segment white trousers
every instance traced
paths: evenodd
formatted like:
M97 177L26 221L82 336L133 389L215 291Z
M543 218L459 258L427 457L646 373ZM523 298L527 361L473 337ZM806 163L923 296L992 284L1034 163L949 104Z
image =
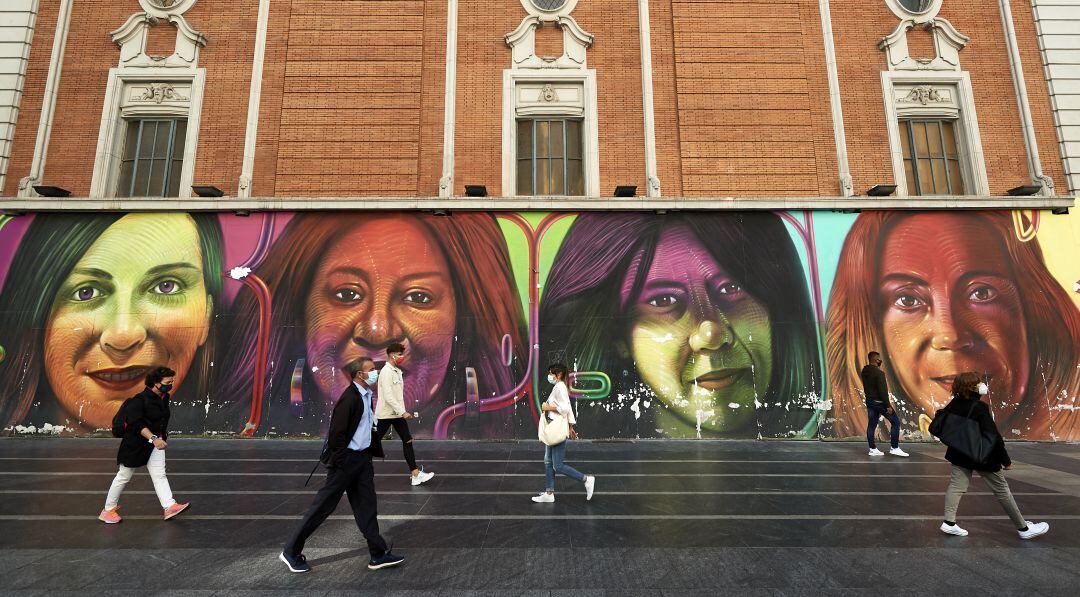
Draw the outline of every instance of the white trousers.
M166 509L175 504L169 483L166 476L165 450L154 449L146 466L148 472L153 482L154 488L162 508ZM119 470L110 487L105 504L105 510L111 510L116 508L121 494L126 485L132 478L135 469L119 464Z

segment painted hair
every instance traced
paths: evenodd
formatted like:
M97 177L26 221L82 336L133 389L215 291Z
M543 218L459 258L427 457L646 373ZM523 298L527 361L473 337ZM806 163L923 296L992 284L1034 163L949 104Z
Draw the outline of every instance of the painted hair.
M57 399L46 378L43 366L44 337L54 301L64 281L91 246L107 229L127 214L121 213L35 214L13 257L0 296L0 346L4 347L6 356L0 364L0 422L6 427L26 421L35 402L52 409ZM217 312L221 305L222 275L222 235L217 215L188 214L194 221L199 236L205 286ZM209 373L216 343L213 325L206 342L195 354L191 372L174 399L174 404L202 401L208 395ZM195 425L182 419L176 430L188 431L183 424Z
M875 212L861 213L846 237L829 301L826 344L830 393L834 403L835 434L841 437L859 435L865 431L866 415L859 392L861 386L856 358L875 347L887 352L881 323L877 275L888 235L900 222L921 212ZM1015 231L1011 212L1005 211L965 212L964 216L978 219L1003 244L1015 282L1024 292L1021 304L1028 333L1031 372L1022 402L1017 409L1018 415L1034 412L1047 403L1075 396L1080 392L1080 373L1077 368L1077 352L1080 345L1080 314L1065 291L1047 269L1037 240L1022 242ZM1058 438L1070 437L1077 432L1077 416L1074 411L1063 409L1047 414ZM895 376L886 370L889 388L902 404L911 400Z
M268 285L273 300L268 355L268 377L265 387L262 430L295 428L312 433L320 433L323 415L321 402L315 409L320 415L306 411L303 422L285 412L289 409L293 383L298 382L306 403L319 393L307 367L302 368L301 378L293 379L299 361L306 360L305 306L317 267L325 252L366 218L405 217L420 224L446 258L458 308L454 341L447 371L440 387L443 407L465 399L466 367L475 369L484 397L512 391L525 371L526 336L521 302L515 286L506 241L493 215L477 213L456 213L451 216L436 216L422 213L386 215L366 213L348 214L306 211L293 217L255 273ZM226 358L222 391L228 404L218 413L224 429L242 430L250 411L259 312L254 294L245 286L234 301L234 348ZM502 342L508 333L514 362L508 368L502 357Z
M800 431L811 418L812 410L796 406L795 401L819 393L820 366L815 322L801 262L786 227L779 216L765 212L691 214L587 213L577 217L559 251L545 286L540 308L541 358L565 360L576 371L601 371L612 377L611 401L620 395L640 396L645 403L652 395L641 395L642 382L632 359L616 348L618 342L627 342L632 321L630 306L622 304L622 283L629 272L635 275L631 301L640 294L663 231L681 225L689 229L723 268L743 285L747 292L765 306L774 330L772 338L773 373L761 402L766 405L758 415L758 427L738 433L743 437L784 436ZM621 415L603 414L601 435L655 436L652 411L644 409L639 420L626 406L618 406Z

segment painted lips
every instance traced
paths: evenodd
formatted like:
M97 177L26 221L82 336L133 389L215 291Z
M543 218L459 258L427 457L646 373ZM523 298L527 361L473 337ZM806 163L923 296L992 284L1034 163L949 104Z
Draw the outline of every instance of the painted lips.
M136 385L143 380L151 368L147 366L132 366L123 368L111 368L88 372L87 375L98 384L107 389L114 390L124 390Z
M741 379L750 370L747 368L734 368L732 369L722 369L711 371L696 378L694 381L696 385L704 389L711 391L727 388L733 385Z

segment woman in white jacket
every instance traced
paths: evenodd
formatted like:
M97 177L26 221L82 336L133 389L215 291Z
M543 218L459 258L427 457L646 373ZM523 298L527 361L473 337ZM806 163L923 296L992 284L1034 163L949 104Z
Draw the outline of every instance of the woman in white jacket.
M586 499L591 500L595 486L595 476L587 476L564 463L567 441L554 446L546 446L544 459L546 476L546 490L531 498L536 503L550 503L555 501L554 492L555 473L560 473L583 483L586 490ZM549 366L547 380L554 386L546 402L541 405L542 413L551 421L554 416L566 416L570 426L570 434L568 439L577 439L574 427L576 423L566 384L568 370L565 365L559 363Z

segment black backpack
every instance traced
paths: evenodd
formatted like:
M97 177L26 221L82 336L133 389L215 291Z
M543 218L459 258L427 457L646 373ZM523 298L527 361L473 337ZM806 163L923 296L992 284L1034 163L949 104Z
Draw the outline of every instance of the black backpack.
M145 398L141 392L140 394L125 400L118 410L112 421L112 425L111 430L113 437L118 438L124 437L127 427L127 412L132 401L139 399L143 400L143 406L145 410Z

